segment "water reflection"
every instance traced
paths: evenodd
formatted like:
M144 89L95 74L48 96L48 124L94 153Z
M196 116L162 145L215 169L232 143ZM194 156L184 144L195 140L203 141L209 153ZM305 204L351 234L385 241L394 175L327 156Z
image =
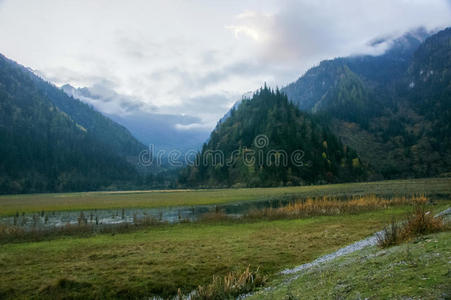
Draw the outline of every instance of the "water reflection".
M203 214L211 212L220 211L231 217L240 217L253 209L276 208L288 204L292 199L285 198L283 199L247 202L222 205L189 206L157 208L132 208L73 211L57 211L49 212L43 211L39 213L27 214L23 213L0 218L0 223L7 225L12 225L21 227L27 229L34 228L59 227L68 224L74 225L81 224L109 225L127 223L133 224L140 220L150 218L156 221L174 223L188 220L193 221L198 220Z

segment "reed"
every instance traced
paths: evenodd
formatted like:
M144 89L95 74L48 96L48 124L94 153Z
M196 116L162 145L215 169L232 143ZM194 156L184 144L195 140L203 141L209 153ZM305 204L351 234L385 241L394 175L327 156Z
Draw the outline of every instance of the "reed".
M261 274L258 268L252 272L249 265L243 272L230 272L223 277L219 276L213 276L212 282L205 286L199 286L190 296L190 300L228 299L233 299L242 294L248 293L256 288L264 285L267 280L267 276Z
M68 223L62 226L56 227L33 227L27 231L24 227L0 224L0 244L16 242L39 241L53 239L62 236L91 236L97 234L111 233L112 234L129 232L135 230L151 226L157 226L167 224L167 222L161 221L151 216L147 216L136 219L134 223L106 224L99 224L96 216L96 224L89 224L83 221L72 224Z
M224 210L217 210L216 208L216 210L205 213L200 216L198 220L200 222L204 222L208 223L211 222L217 222L226 221L232 219L231 217L226 214Z
M372 195L345 197L326 197L299 199L293 199L291 203L281 207L273 208L256 209L239 218L227 215L224 211L217 207L216 209L206 213L199 217L197 221L192 221L185 219L179 214L178 223L191 223L244 222L267 219L286 219L349 214L354 214L379 209L384 209L392 206L412 204L417 206L428 202L428 198L423 195L418 195L387 197ZM140 217L135 213L133 214L132 223L125 223L107 225L100 224L97 214L95 217L95 222L90 221L95 215L87 216L82 211L77 220L77 224L69 224L59 227L48 227L32 226L31 230L19 225L18 218L14 225L4 225L0 224L0 244L12 242L33 241L44 240L66 235L69 236L83 236L101 233L113 233L127 232L145 227L166 224L161 215L156 217L145 214ZM21 219L25 220L24 215Z
M339 215L347 213L358 213L378 209L384 209L391 206L421 203L426 203L428 200L426 196L422 195L401 196L391 197L382 197L374 195L365 195L363 196L356 196L352 197L348 200L344 200L336 197L330 197L310 198L297 200L285 206L277 208L267 208L260 210L253 210L248 213L246 217L253 218L268 218L272 219L285 218L298 218L325 215Z

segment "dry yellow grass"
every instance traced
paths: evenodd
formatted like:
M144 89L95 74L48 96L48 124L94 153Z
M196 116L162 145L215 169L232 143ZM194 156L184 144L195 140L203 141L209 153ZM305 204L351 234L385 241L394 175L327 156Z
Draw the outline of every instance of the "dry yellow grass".
M395 219L392 219L391 224L385 227L382 233L378 235L378 245L382 248L393 246L408 240L414 237L427 234L443 231L450 228L445 223L441 217L434 217L430 210L426 212L425 203L417 202L413 207L413 211L407 218L406 222L402 223L398 223Z
M223 299L233 298L242 294L247 293L260 286L264 285L267 279L267 277L259 272L258 268L254 271L250 271L250 265L242 272L230 272L223 277L214 275L211 283L205 286L199 286L190 299L194 300ZM182 298L179 293L179 299L183 299Z
M372 194L383 196L401 195L415 193L422 193L430 196L451 197L451 178L427 178L425 179L391 180L374 182L336 184L312 186L305 186L270 188L224 189L202 190L180 190L146 191L96 192L13 195L0 195L0 216L26 212L24 213L76 210L111 209L134 208L156 208L182 206L209 205L219 205L251 201L263 201L279 199L331 196L347 196L351 195Z
M382 197L374 195L366 195L362 196L355 196L348 200L343 200L333 197L310 198L299 200L282 207L276 208L268 208L261 210L255 210L250 212L248 216L252 218L259 217L277 218L292 217L296 218L323 215L339 215L345 213L356 213L375 209L386 208L390 206L399 205L426 203L429 199L424 195L399 196L391 197Z

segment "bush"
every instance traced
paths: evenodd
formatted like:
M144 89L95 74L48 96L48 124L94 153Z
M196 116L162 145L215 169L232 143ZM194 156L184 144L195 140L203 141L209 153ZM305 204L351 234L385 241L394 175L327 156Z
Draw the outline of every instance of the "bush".
M377 242L380 247L383 248L398 244L411 238L417 236L442 231L445 229L445 225L441 217L434 218L430 212L431 211L426 211L424 203L414 205L412 214L408 216L407 221L400 225L394 220L392 220L391 224L385 227L381 233L377 235Z
M422 235L442 231L444 228L444 223L441 217L434 218L430 212L425 210L425 205L419 205L414 208L413 214L408 218L407 222L404 227L404 234L408 236Z
M384 228L381 233L377 233L377 241L378 245L382 248L386 248L391 246L400 243L401 239L401 229L395 219L392 219L391 224L388 226L384 227Z

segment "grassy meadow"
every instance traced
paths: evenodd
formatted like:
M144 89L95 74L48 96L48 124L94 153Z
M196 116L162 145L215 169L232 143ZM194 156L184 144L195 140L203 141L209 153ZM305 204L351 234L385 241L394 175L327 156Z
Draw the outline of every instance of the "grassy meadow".
M359 214L336 216L327 216L301 219L247 222L241 223L230 222L203 224L181 224L150 228L131 233L98 235L86 238L80 237L60 238L49 241L5 244L0 247L0 296L7 298L53 297L51 293L57 289L58 297L109 298L125 295L140 297L151 295L169 296L177 293L178 288L185 293L209 282L213 275L224 275L230 271L244 269L249 265L260 270L271 277L280 270L310 261L379 230L394 216L402 216L410 210L409 205ZM57 284L63 280L71 283L62 287Z
M288 197L297 197L302 198L324 196L332 197L368 194L391 196L417 193L431 195L450 195L451 178L429 178L428 179L394 180L374 182L337 184L329 185L264 188L186 190L169 190L105 192L64 193L44 194L0 195L0 215L12 215L18 212L24 213L47 211L102 209L140 208L150 208L203 205L226 204L249 201L258 201Z
M197 222L188 222L139 226L121 233L115 232L66 235L60 234L38 241L12 240L0 244L0 299L77 299L144 298L157 295L164 298L180 294L186 295L200 286L208 286L216 275L222 278L230 272L241 272L249 266L267 278L266 285L276 285L281 279L280 271L308 262L379 231L394 218L402 221L412 209L407 197L394 195L432 194L426 206L434 214L451 206L450 189L451 179L440 179L426 179L318 186L260 189L102 193L55 194L2 196L0 204L10 203L4 214L24 210L28 202L30 210L69 209L93 207L164 205L184 205L229 203L239 201L253 201L267 197L283 197L287 195L310 197L327 195L331 199L319 199L311 198L303 202L294 202L276 209L253 211L243 218L235 219L225 218L218 212ZM282 287L276 287L275 293L261 296L283 300L289 296ZM360 199L333 200L333 197L360 195L369 194ZM328 289L335 279L331 270L329 278L320 285ZM308 278L300 282L297 291L301 292ZM315 288L309 286L314 296ZM423 195L414 199L426 199Z

